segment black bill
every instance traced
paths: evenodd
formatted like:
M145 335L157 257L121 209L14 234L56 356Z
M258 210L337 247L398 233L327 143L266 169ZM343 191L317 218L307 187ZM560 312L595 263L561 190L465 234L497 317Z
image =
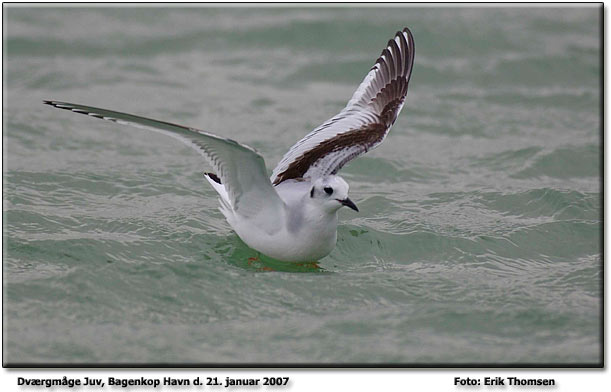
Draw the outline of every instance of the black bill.
M349 198L345 198L347 199L341 200L337 199L341 204L350 208L358 212L359 211L356 205Z

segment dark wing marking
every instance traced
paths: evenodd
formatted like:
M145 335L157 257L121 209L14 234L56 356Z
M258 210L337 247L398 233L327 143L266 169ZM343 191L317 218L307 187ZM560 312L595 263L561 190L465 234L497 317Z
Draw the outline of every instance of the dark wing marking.
M332 168L328 173L324 172L323 175L334 174L347 162L357 156L367 151L369 147L375 145L383 140L387 128L383 124L371 123L353 131L338 134L332 138L324 140L313 149L307 150L295 160L281 173L276 178L274 185L288 179L297 179L305 176L307 172L320 166Z
M286 180L303 177L314 178L337 173L345 163L375 147L382 142L399 114L406 96L413 66L415 49L413 37L409 29L405 28L391 40L343 110L337 115L324 123L291 147L274 170L271 178L274 186Z
M208 177L218 184L222 184L221 181L216 174L209 172L207 172L203 174Z

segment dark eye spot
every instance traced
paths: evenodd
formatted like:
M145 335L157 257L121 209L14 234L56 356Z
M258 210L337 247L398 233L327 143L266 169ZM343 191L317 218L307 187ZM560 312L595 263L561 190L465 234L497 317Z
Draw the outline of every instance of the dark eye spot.
M324 190L328 195L331 195L333 193L333 189L330 187L325 187Z

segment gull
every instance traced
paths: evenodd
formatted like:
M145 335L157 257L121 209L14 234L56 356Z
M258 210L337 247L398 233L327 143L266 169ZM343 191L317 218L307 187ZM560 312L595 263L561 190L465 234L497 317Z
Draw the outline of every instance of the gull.
M349 184L336 173L349 161L378 146L385 138L400 112L404 103L413 66L415 50L413 36L408 28L403 28L390 40L343 110L308 134L289 149L269 177L263 158L252 147L198 129L120 112L65 102L49 100L43 102L54 107L102 119L158 132L173 137L190 146L202 155L215 171L203 174L219 196L220 210L231 227L248 247L276 260L291 262L315 262L328 255L335 247L337 238L338 210L345 206L358 212L358 208L348 196Z

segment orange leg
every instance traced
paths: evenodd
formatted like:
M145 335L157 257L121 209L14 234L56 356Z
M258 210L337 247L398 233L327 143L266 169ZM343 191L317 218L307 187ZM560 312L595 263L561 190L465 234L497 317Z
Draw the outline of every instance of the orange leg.
M270 267L266 266L263 267L258 270L261 271L276 271Z
M316 260L312 262L308 262L298 263L295 265L302 267L306 267L315 269L319 269L321 268Z

